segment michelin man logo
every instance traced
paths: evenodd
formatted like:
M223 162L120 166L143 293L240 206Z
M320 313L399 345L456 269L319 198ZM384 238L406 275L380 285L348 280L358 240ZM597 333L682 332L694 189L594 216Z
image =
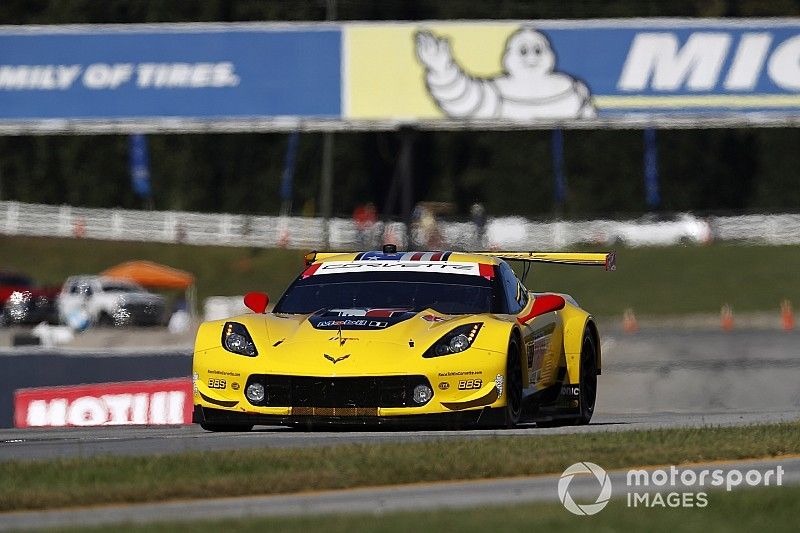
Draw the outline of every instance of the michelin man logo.
M428 91L440 109L449 117L468 119L507 119L514 120L592 118L596 116L589 89L583 82L565 73L555 71L556 57L546 36L530 27L523 26L508 37L502 59L503 73L493 78L483 78L471 76L455 61L447 38L438 37L428 30L415 33L417 57L426 69L425 77Z
M596 464L591 462L581 462L569 466L562 474L558 484L558 494L561 502L567 510L576 515L593 515L601 511L607 504L611 496L612 489L610 479L605 470ZM579 474L592 474L600 484L601 488L600 492L594 504L576 504L568 491L571 482L574 476Z

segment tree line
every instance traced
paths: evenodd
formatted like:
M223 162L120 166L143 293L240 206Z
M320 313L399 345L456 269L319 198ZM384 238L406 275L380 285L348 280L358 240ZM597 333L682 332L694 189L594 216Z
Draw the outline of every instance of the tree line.
M126 136L38 136L0 137L0 199L100 207L175 209L210 212L277 214L281 206L279 192L288 135L274 134L148 135L153 195L151 203L136 196L131 186L128 159L128 142ZM517 215L546 219L557 213L568 218L639 214L648 210L644 200L642 131L565 131L564 140L567 195L563 206L555 205L550 131L465 132L419 132L414 136L413 185L415 201L452 202L458 215L466 217L473 202L483 203L489 215ZM567 18L647 16L797 16L800 0L654 0L562 1L382 0L298 0L294 1L198 0L170 1L162 0L6 0L0 4L0 24L34 24L272 20L408 20L462 18ZM657 134L661 210L709 212L794 211L800 210L800 189L797 185L797 170L800 166L800 131L796 129L729 129L725 130L660 130ZM397 159L399 140L394 132L336 133L334 164L334 215L349 216L357 205L372 201L383 216L399 216L399 212L383 213ZM305 132L300 138L294 175L293 214L317 215L323 135Z

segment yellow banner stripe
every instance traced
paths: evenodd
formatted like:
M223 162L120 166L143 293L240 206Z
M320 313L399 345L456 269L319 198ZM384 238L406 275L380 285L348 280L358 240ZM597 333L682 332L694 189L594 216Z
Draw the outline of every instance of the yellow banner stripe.
M746 108L765 108L800 107L800 95L754 94L756 95L715 95L693 96L676 95L654 96L594 96L593 99L597 107L601 109L623 109L652 108L673 109L691 107L723 107Z

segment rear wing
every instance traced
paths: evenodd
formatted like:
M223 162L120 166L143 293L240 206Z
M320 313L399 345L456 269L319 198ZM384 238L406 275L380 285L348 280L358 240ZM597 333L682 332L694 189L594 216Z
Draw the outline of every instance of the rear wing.
M603 253L546 252L486 252L464 252L471 254L488 256L510 261L536 262L560 264L594 266L602 266L607 272L616 270L616 252ZM316 261L339 255L345 254L348 252L320 252L312 251L304 255L306 267Z
M616 252L604 253L585 253L563 252L470 252L479 255L484 255L510 261L515 261L549 263L574 265L597 266L601 266L607 271L616 271Z

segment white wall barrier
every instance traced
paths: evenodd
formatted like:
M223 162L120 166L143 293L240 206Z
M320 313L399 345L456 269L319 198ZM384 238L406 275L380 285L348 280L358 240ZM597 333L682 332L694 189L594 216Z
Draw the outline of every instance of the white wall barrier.
M210 245L318 249L324 246L324 220L320 218L206 214L189 212L83 208L68 206L55 206L6 201L0 203L0 233L7 235L65 237L126 241L172 242L198 245ZM583 244L664 245L678 243L702 243L712 240L745 242L755 244L800 244L800 214L752 215L699 218L689 214L680 214L665 220L646 218L623 221L602 220L537 222L518 217L490 218L481 236L473 223L441 221L437 224L436 238L432 240L429 229L412 227L413 247L460 249L558 249ZM334 218L329 220L328 232L331 249L365 249L378 247L382 242L393 242L405 249L405 225L399 222L379 223L362 232L351 219Z

